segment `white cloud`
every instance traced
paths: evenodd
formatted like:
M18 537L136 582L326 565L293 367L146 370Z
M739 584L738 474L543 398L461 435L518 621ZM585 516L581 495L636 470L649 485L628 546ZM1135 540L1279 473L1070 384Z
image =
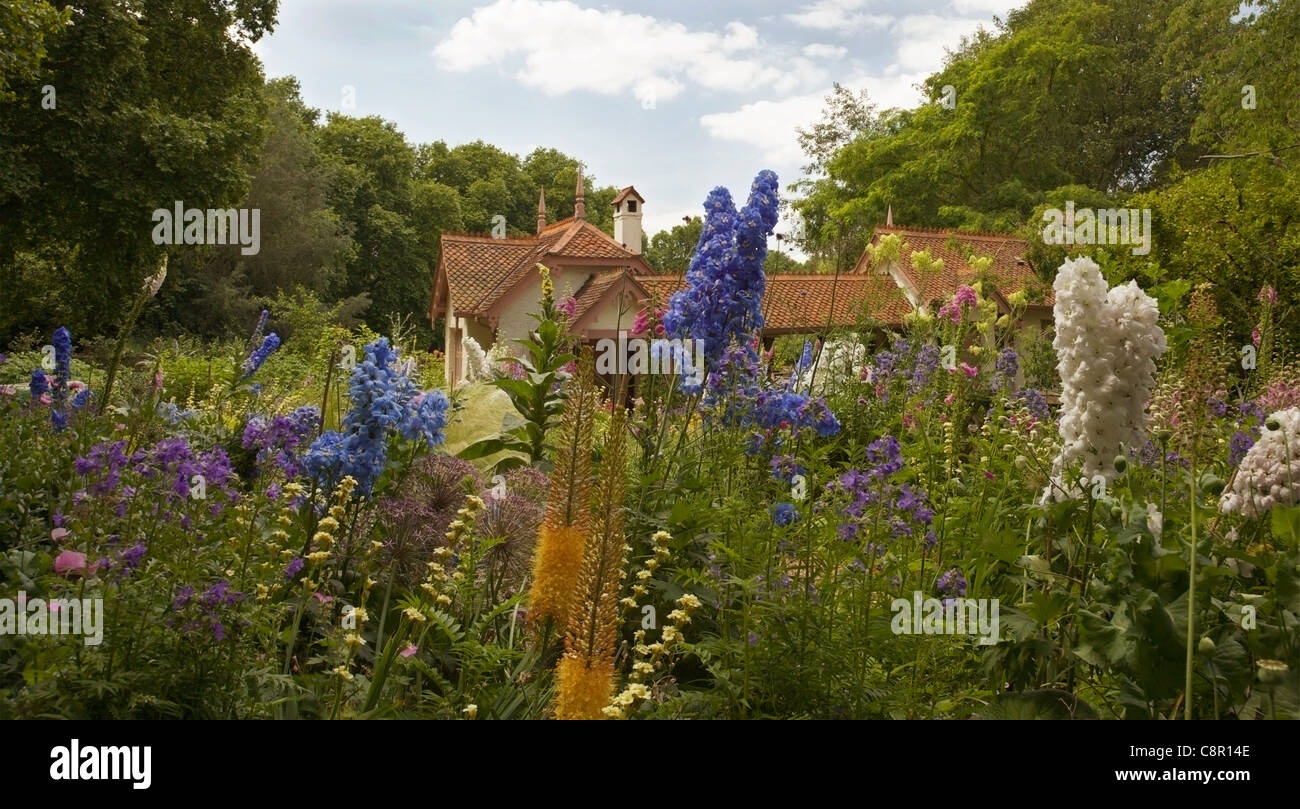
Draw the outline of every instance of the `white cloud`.
M818 43L814 43L803 47L802 54L810 59L839 59L844 57L848 52L847 48L841 46Z
M899 20L892 29L897 44L896 65L905 72L933 72L941 68L946 49L956 50L962 36L973 34L979 26L992 27L984 20L944 17L933 15L910 15Z
M1006 13L1013 9L1027 5L1027 0L952 0L951 7L955 12L966 15L979 14L996 15L1005 19Z
M458 20L432 53L438 67L461 73L492 66L503 67L521 57L523 63L514 74L519 82L554 96L581 90L613 95L629 92L647 109L678 96L689 83L709 90L736 91L767 89L787 93L826 82L826 73L813 62L778 48L764 47L756 29L739 22L728 22L723 33L690 29L681 23L610 9L584 8L569 0L497 0Z
M843 33L849 33L864 30L884 28L892 19L890 15L868 13L862 9L868 4L868 0L816 0L818 1L804 6L798 12L784 15L785 19L799 27Z
M796 129L805 128L820 119L826 96L832 91L827 89L778 100L763 100L743 105L737 110L708 114L701 117L701 125L714 137L748 144L758 148L765 159L775 166L792 169L807 161L798 145ZM869 97L881 110L890 107L912 107L924 100L913 85L921 81L927 73L912 73L893 77L865 76L840 83L851 90L866 89Z

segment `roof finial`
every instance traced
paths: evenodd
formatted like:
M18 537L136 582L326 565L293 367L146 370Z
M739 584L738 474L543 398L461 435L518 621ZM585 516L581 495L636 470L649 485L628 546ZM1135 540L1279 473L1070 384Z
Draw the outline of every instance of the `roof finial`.
M577 220L585 220L585 212L584 186L581 165L577 170L577 177L575 195L575 205L574 218Z
M892 205L889 205L887 211L887 217L886 226L893 227L892 210Z
M540 190L537 214L537 234L541 235L546 225L544 187Z

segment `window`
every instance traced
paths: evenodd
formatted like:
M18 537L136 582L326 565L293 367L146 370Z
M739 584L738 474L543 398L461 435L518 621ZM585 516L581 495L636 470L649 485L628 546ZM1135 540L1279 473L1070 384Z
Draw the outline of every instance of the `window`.
M637 202L634 200L627 200L627 211L630 213L634 213L637 209Z

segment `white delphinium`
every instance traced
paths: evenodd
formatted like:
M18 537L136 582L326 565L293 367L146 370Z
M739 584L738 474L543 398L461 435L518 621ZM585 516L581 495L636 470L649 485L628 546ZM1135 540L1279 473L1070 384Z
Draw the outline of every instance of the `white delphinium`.
M1063 444L1053 466L1053 484L1048 486L1045 497L1060 499L1079 494L1078 482L1062 477L1075 463L1081 463L1081 474L1089 478L1100 475L1108 482L1115 478L1114 459L1125 446L1139 446L1145 441L1146 405L1154 383L1155 361L1167 348L1166 338L1158 323L1158 304L1133 282L1109 290L1097 264L1087 257L1066 260L1055 277L1055 347L1062 384L1061 411L1058 428Z
M465 382L489 381L493 378L491 361L478 342L470 336L465 336L462 342L466 360L466 371Z
M1223 513L1237 513L1249 517L1260 517L1277 505L1290 506L1300 502L1300 438L1300 408L1294 407L1271 414L1259 439L1243 457L1231 487L1222 492L1219 507Z
M833 377L858 379L868 360L867 348L861 342L831 340L823 344L820 354L813 363L802 371L797 383L797 390L808 392L814 395L821 395ZM817 391L811 391L810 386L815 383Z

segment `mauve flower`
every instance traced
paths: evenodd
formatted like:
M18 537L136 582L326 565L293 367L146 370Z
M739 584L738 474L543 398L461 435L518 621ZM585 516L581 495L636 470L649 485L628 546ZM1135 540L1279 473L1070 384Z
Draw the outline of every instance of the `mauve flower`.
M69 577L73 574L85 575L86 571L86 554L65 549L55 558L53 566L56 574Z
M577 303L575 297L571 296L561 301L557 306L557 311L570 320L575 316Z
M974 378L978 373L978 368L975 367L963 362L960 366L962 370L968 378Z
M414 644L409 644L399 652L400 657L408 658L414 655L418 651L418 647Z
M67 537L69 533L68 529L62 527L58 527L51 530L51 540L57 542L61 542Z

